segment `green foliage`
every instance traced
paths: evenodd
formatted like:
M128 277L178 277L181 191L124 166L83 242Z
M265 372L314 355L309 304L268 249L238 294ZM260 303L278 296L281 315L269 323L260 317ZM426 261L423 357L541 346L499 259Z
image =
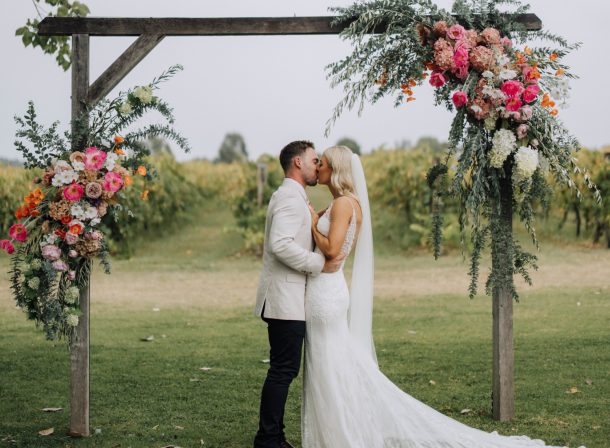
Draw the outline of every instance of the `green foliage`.
M361 155L361 151L360 146L354 139L347 137L343 137L335 144L338 146L345 146L352 150L352 152L358 155Z
M242 135L238 133L229 133L225 135L218 152L218 156L215 161L223 163L242 162L247 161L248 157L245 141Z
M65 71L69 69L71 65L71 47L70 36L42 36L38 35L38 27L44 16L53 17L84 17L88 15L90 11L86 4L78 1L62 0L31 0L34 6L38 17L33 19L28 19L25 25L19 28L15 31L15 35L21 37L24 46L40 47L45 54L55 55L57 64ZM52 9L45 11L41 2Z

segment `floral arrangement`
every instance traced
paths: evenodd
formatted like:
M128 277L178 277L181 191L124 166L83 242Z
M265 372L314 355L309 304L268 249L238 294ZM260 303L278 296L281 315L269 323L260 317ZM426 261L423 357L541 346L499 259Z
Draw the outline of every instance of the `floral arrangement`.
M338 23L350 23L341 34L355 46L351 55L327 67L333 86L342 85L345 93L328 122L327 132L344 109L375 102L387 94L396 95L395 106L415 101L414 89L426 82L434 87L436 105L442 104L455 113L449 135L447 159L430 169L427 180L433 191L433 241L435 256L440 255L443 195L457 196L460 204L460 225L463 236L469 223L472 243L470 297L476 295L481 253L491 239L492 267L486 289L489 294L499 288L508 289L517 298L512 275L519 272L529 283L528 266L536 268L536 256L522 250L512 231L513 211L519 216L537 246L534 224L535 211L539 204L548 205L549 176L581 196L571 173L583 173L586 185L601 202L599 192L586 172L577 166L573 153L579 149L579 144L558 119L559 107L566 107L569 90L568 79L574 77L562 61L578 44L570 45L562 38L544 31L528 31L519 20L530 8L518 1L488 0L455 0L451 13L439 8L428 0L374 0L344 8L335 8ZM553 45L533 49L527 45L530 38ZM386 27L383 33L373 33L381 26ZM448 183L449 167L454 174Z
M123 207L121 203L122 193L132 185L135 175L149 181L153 179L154 169L145 161L149 152L143 139L159 136L173 138L185 151L189 149L186 141L168 125L152 125L140 130L129 132L123 137L118 133L149 110L158 110L171 125L173 118L170 107L152 94L159 83L169 78L182 67L174 66L151 83L121 94L114 101L105 100L87 113L87 121L91 123L84 134L74 136L66 133L65 137L71 141L86 141L85 147L75 151L66 150L66 141L57 133L57 122L47 131L37 123L34 107L31 102L25 117L15 119L22 129L16 134L21 138L29 140L34 148L29 148L22 140L15 143L26 159L26 167L44 169L42 175L34 179L36 186L24 199L25 203L15 211L16 223L9 228L9 239L0 240L0 247L12 256L12 289L18 305L25 310L30 318L43 325L47 338L67 337L69 342L79 321L79 292L88 285L92 258L99 256L106 272L111 273L103 228L104 220L116 218L116 212ZM149 190L143 189L141 199L146 200Z

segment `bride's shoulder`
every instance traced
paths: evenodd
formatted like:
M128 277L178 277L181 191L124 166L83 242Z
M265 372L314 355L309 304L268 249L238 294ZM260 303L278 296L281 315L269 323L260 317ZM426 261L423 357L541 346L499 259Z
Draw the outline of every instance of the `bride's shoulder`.
M353 208L352 200L346 196L339 196L332 201L329 207L332 216L345 215L351 215Z

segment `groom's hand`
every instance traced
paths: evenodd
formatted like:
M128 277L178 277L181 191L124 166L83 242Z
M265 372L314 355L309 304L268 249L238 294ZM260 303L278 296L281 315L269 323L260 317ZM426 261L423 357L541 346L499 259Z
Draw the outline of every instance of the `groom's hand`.
M338 256L325 262L322 272L327 273L333 273L339 270L346 256L345 254L341 253Z

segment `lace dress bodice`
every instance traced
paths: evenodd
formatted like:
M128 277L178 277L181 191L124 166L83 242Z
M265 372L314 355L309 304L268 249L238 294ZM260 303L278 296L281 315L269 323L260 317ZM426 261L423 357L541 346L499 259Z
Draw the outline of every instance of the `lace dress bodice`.
M347 256L349 255L353 247L356 238L357 226L357 221L356 210L352 202L352 214L344 241L341 249L341 253ZM329 205L329 206L324 213L319 219L317 225L318 231L325 236L328 237L330 229L331 217L331 212L334 202ZM321 253L321 251L316 248L317 253Z

